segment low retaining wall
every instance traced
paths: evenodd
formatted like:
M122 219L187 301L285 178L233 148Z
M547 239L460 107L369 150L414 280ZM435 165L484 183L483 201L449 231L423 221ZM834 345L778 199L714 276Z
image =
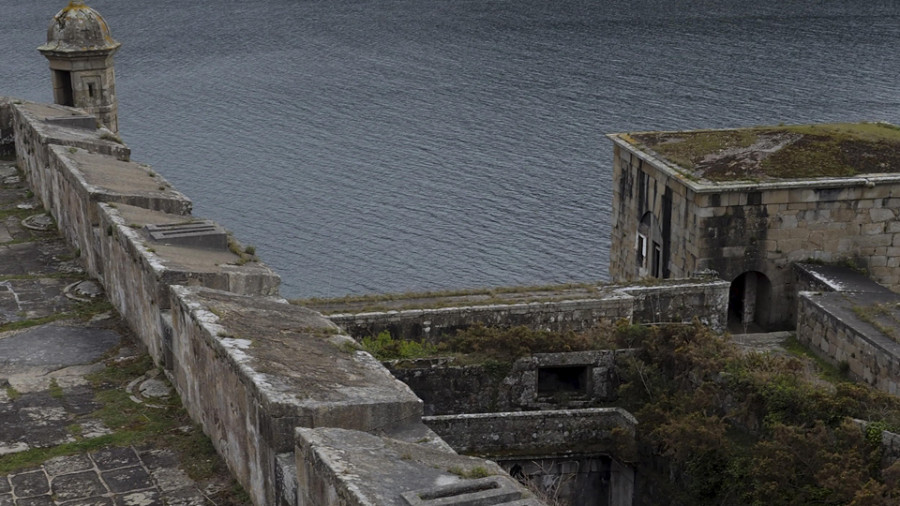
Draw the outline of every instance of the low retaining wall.
M896 305L900 300L900 295L890 294L800 292L798 299L797 339L822 358L836 365L845 364L851 375L893 395L900 395L900 343L896 342L900 336L897 323L898 313ZM894 336L888 336L885 332L895 332Z
M457 451L491 458L538 457L559 454L616 454L623 439L633 438L637 421L631 414L620 408L592 408L593 409L530 412L466 414L424 417L423 421Z
M339 442L319 438L314 444L307 433L295 433L296 427L341 429L345 440L381 439L385 445L405 445L438 455L430 461L461 462L462 466L495 468L487 461L458 456L421 422L422 402L402 383L321 315L277 298L278 276L247 253L217 225L191 216L191 202L146 166L130 162L130 150L94 127L97 119L68 107L26 103L0 98L0 154L13 152L35 194L58 223L59 231L82 255L87 271L102 283L109 298L158 364L162 365L194 420L200 424L256 505L404 504L402 495L420 486L407 478L432 473L447 487L473 478L430 471L429 460L398 463L403 457L388 452L367 458L370 465L351 477L320 464L309 455L326 455ZM355 479L377 482L387 469L395 470L379 493L390 500L367 502L354 495ZM209 241L198 232L196 239L153 239L147 226L181 230L196 229L197 224L217 239ZM532 496L514 481L505 484L526 501ZM303 448L302 458L292 458L296 448Z
M373 312L333 314L326 316L356 338L376 335L383 331L389 331L394 338L409 340L425 340L436 343L444 336L477 324L494 327L526 326L531 328L555 331L579 331L591 328L602 322L626 321L636 323L690 322L696 317L717 332L723 331L727 323L728 295L730 284L720 280L679 280L679 282L648 286L605 286L597 297L573 300L508 304L476 305L430 309L417 309Z
M616 408L510 413L472 414L426 417L425 422L457 451L489 458L496 461L513 476L530 483L556 504L603 504L627 506L631 504L634 493L634 470L618 461L623 457L620 453L633 451L633 442L636 420L626 411Z

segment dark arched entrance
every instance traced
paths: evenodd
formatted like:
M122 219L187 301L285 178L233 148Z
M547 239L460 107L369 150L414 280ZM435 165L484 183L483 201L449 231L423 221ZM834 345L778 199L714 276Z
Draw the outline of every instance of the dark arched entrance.
M763 273L756 271L747 271L736 277L730 285L728 314L729 320L729 330L742 333L766 331L770 321L771 301L771 284L768 278Z

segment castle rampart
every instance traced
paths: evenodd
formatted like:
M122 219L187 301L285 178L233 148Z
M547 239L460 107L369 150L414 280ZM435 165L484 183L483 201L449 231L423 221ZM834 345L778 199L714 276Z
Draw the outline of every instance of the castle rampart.
M367 353L355 350L352 339L316 312L294 306L276 296L279 277L213 223L192 216L190 201L150 168L130 161L130 151L109 133L96 128L96 120L77 109L0 99L1 150L15 153L18 164L35 193L57 223L60 233L78 250L89 274L100 280L112 302L173 383L192 417L199 422L255 504L405 504L402 495L412 487L466 481L448 469L482 467L496 470L492 480L523 501L532 495L496 466L480 459L458 456L421 422L422 401ZM309 459L292 457L296 449L325 428L337 428L391 445L401 444L432 456L404 466L403 472L430 476L432 481L392 480L378 492L390 495L391 501L375 500L375 490L353 488L342 474L332 475ZM332 480L332 488L303 487ZM297 427L307 427L311 432L294 433ZM391 468L386 460L380 468Z

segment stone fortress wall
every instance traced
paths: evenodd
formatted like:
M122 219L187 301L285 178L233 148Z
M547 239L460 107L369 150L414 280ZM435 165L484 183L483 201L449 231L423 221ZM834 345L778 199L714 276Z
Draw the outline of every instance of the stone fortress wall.
M689 323L695 318L718 332L724 331L727 321L728 283L717 279L701 278L646 285L611 285L599 287L595 296L549 301L478 305L472 304L426 309L406 309L385 311L343 312L339 310L326 316L356 338L375 335L388 330L394 338L409 340L426 340L436 344L444 336L479 323L489 326L500 327L524 326L558 332L587 330L602 321L611 322L621 321L647 323Z
M358 332L374 333L382 329L432 336L477 322L507 326L519 324L559 330L583 328L604 319L638 322L684 322L696 317L720 331L725 327L729 282L707 279L603 288L596 299L416 310L324 317L314 311L291 305L278 296L279 276L247 254L220 226L191 215L191 202L149 167L130 160L130 150L96 126L95 119L78 109L0 99L0 154L15 156L34 192L56 221L59 230L79 252L89 273L103 283L110 299L172 381L192 417L200 423L256 504L412 504L435 491L438 484L461 501L500 490L522 498L531 496L491 461L457 455L450 443L477 437L492 439L537 426L554 434L588 429L602 445L615 428L633 435L634 419L614 408L540 412L529 416L500 413L463 414L423 417L423 401L368 354L354 349L352 340L334 322ZM862 288L844 279L837 282L815 266L799 270L792 283L804 292L796 296L798 339L834 362L845 362L854 376L896 394L900 376L900 351L877 318L895 321L896 295L883 288ZM614 365L607 357L572 354L547 354L514 366L519 398L503 404L501 409L548 409L540 391L540 369L584 368L592 398L609 398L611 386L604 379ZM634 477L616 461L604 464L585 460L585 469L606 466L604 474L619 476L611 485L621 499L630 497ZM549 436L541 438L542 457L565 451L570 439L554 446ZM889 294L891 306L867 319L852 308L883 304ZM487 470L490 478L461 480L459 469ZM484 455L506 461L506 470L516 461L509 455L496 456L485 450ZM156 241L150 231L161 229L174 234ZM873 220L874 199L862 214ZM894 222L879 222L885 236Z
M662 263L658 277L685 278L702 271L714 271L718 277L731 282L748 271L765 274L772 291L764 299L786 302L767 306L763 326L788 327L793 325L795 304L791 264L807 260L826 262L851 261L868 270L875 281L895 290L900 288L900 176L892 174L839 178L756 183L740 182L711 184L691 180L652 155L630 144L620 136L610 135L614 145L614 203L612 211L613 237L610 255L610 274L615 281L628 281L652 274L652 265L641 269L635 242L643 223L648 243L659 243ZM652 251L649 247L647 263L653 264Z
M496 504L539 504L530 493L492 461L459 455L422 421L423 402L369 354L356 349L354 340L317 312L292 305L278 297L278 276L248 253L218 225L191 215L191 202L149 167L130 160L130 150L97 126L95 118L78 109L0 98L0 150L15 157L34 193L55 220L61 234L78 250L88 272L102 283L109 298L176 387L189 413L201 426L257 505L382 504L433 504L425 498L441 496L441 504L465 503L484 496L506 497ZM620 426L633 436L633 418L611 408L592 420L598 435ZM629 480L618 483L622 498L617 504L630 504ZM503 430L512 430L508 420Z

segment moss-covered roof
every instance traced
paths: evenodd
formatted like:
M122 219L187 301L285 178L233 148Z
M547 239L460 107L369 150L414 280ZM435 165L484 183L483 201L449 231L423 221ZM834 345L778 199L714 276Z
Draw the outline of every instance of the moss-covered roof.
M868 123L864 122L808 125L751 127L739 129L668 132L650 132L623 134L619 137L640 149L652 151L661 158L683 170L689 177L714 181L797 179L824 177L847 177L865 174L900 173L900 127L886 123Z

